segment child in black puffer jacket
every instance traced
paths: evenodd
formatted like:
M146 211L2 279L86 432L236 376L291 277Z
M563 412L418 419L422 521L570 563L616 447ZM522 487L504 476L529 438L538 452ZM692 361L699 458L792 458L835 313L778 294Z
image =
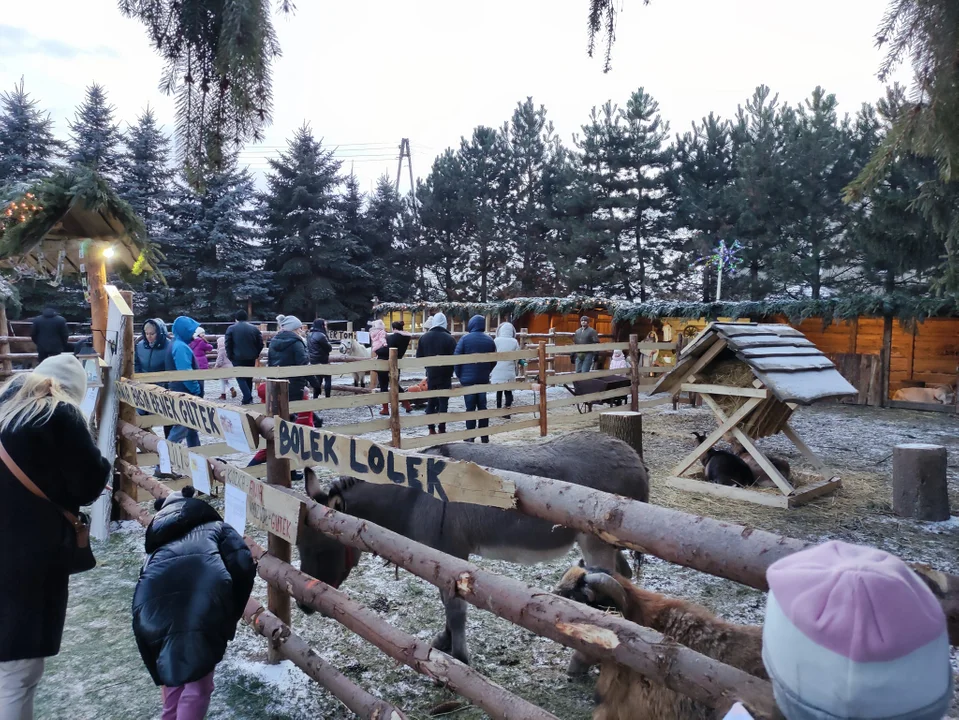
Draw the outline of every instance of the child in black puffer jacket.
M133 600L133 629L141 656L155 683L163 687L163 720L200 720L205 716L213 690L214 671L235 631L251 593L255 576L255 565L251 554L240 535L222 520L216 510L204 501L194 498L194 489L188 486L158 502L159 510L146 532L145 550L149 555L142 569Z

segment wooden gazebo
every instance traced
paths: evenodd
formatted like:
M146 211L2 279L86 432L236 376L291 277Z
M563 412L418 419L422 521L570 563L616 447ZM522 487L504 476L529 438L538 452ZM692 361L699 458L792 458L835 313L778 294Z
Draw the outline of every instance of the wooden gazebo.
M681 489L735 498L778 507L793 507L838 489L842 483L838 477L827 477L823 463L790 426L789 420L796 407L827 399L856 395L857 391L836 369L832 362L797 330L787 325L744 323L711 323L682 352L675 368L661 377L652 392L678 393L684 391L698 394L717 418L719 426L673 469L666 483ZM737 440L780 490L773 493L745 488L711 484L685 475L710 448L725 436ZM765 456L753 441L783 432L817 471L799 489L789 482Z

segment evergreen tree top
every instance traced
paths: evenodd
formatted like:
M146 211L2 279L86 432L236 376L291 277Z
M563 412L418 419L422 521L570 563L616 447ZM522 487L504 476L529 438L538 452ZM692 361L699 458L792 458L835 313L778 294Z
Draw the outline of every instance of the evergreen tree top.
M53 122L48 114L38 109L38 101L31 98L25 90L23 79L12 90L0 93L0 185L16 182L30 182L50 173L53 168L53 159L60 145L53 135Z
M66 158L68 164L89 168L104 177L111 178L116 177L120 162L120 148L122 137L119 126L114 120L115 107L108 103L106 92L102 86L95 83L87 88L85 99L76 111L74 121L68 123L71 133L71 142Z

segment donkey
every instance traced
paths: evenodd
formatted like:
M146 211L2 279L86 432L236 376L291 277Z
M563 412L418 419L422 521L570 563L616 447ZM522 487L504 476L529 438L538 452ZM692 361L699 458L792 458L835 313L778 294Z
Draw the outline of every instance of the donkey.
M529 565L562 557L577 542L589 565L616 567L623 574L633 575L625 554L597 537L510 510L456 502L445 503L421 491L404 486L374 484L347 477L335 481L328 493L321 489L314 473L306 472L306 491L316 502L369 521L463 560L472 554ZM647 471L637 453L624 442L603 434L583 430L531 445L475 445L471 443L455 443L433 447L428 453L499 469L552 478L645 502L649 495ZM299 545L302 571L328 584L339 586L358 562L358 552L305 527ZM446 610L446 627L433 639L433 646L467 664L469 660L466 638L467 602L441 589L440 596ZM574 657L573 663L582 666L585 659Z
M371 359L371 350L353 339L348 338L344 338L340 344L340 353L345 356L366 359ZM354 387L365 387L366 372L361 373L353 373L354 383Z

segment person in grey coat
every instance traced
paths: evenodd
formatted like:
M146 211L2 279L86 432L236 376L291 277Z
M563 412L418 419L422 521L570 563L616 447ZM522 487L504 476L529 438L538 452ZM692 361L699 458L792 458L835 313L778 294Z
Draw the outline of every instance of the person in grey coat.
M596 330L590 326L590 318L583 315L580 319L580 327L574 334L574 344L579 345L599 344L600 340ZM589 372L592 368L595 356L594 352L575 353L575 372Z

